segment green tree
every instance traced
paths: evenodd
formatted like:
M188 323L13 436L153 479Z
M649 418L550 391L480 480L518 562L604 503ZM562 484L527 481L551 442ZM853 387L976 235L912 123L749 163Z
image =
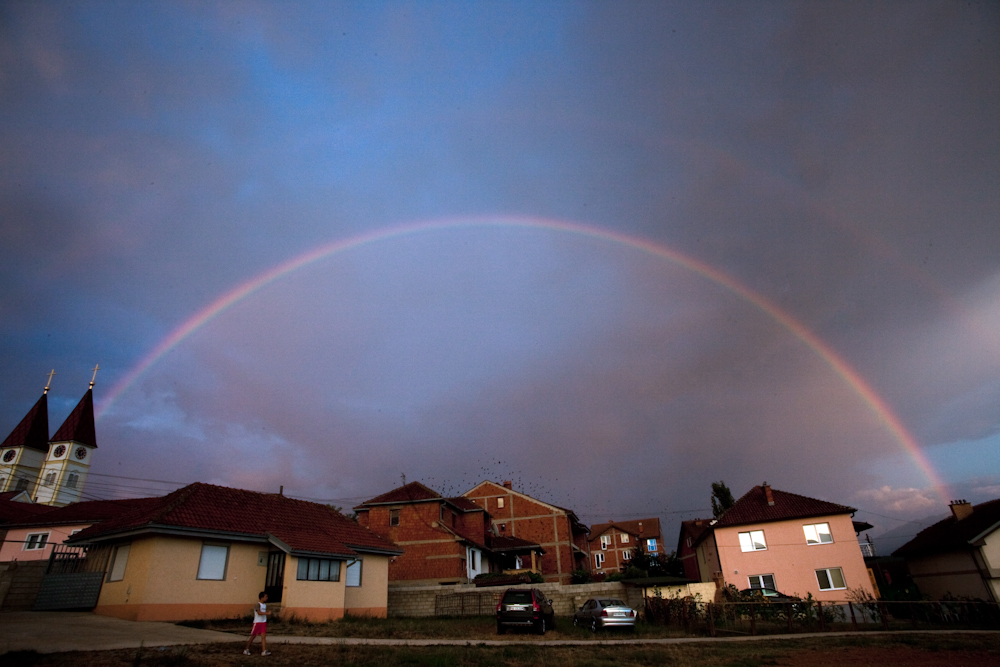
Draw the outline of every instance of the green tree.
M735 503L735 501L730 490L722 479L720 481L711 483L712 491L712 495L711 500L712 504L713 516L717 519L727 510L731 508Z

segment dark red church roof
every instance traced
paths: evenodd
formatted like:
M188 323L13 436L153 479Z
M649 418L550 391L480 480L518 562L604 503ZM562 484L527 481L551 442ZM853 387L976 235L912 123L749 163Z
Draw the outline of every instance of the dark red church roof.
M96 439L92 389L88 389L81 400L52 437L51 442L58 442L73 441L96 448Z
M84 501L56 508L48 507L49 511L37 516L22 519L11 524L10 527L17 526L67 525L97 523L103 521L135 511L156 506L163 500L159 497L147 498Z
M47 453L49 440L48 435L49 431L48 422L47 397L44 393L37 402L3 442L0 448L15 447L26 447Z
M194 483L161 498L151 506L116 517L85 529L72 538L72 542L96 542L111 539L123 534L197 530L214 534L256 538L265 541L272 535L289 547L294 552L332 555L353 556L362 551L398 554L403 552L392 542L375 534L325 505L293 499L277 494L269 494L199 483Z

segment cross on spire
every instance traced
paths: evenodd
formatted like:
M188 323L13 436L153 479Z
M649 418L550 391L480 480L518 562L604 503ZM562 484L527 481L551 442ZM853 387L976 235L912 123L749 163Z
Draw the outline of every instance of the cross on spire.
M90 386L91 390L94 387L98 370L100 370L99 364L95 364L95 367L91 370L93 370L93 374L92 379L90 382Z
M56 373L53 368L48 375L48 380L43 392L43 395L49 391L52 379L52 378Z

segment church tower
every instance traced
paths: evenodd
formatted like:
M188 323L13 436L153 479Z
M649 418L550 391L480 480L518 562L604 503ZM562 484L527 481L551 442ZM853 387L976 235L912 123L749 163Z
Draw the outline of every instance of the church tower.
M47 452L33 495L36 503L58 506L79 502L90 466L93 452L97 447L93 403L93 379L86 393L48 443Z
M0 446L0 492L15 491L27 491L30 495L39 477L40 469L49 451L48 434L47 385L41 397Z

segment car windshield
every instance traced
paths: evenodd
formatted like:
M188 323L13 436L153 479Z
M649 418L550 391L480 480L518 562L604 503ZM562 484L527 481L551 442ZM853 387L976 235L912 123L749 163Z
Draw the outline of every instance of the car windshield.
M605 607L626 606L624 602L619 599L600 599L600 606Z
M532 597L530 592L524 591L513 591L506 594L504 598L504 604L532 604Z

